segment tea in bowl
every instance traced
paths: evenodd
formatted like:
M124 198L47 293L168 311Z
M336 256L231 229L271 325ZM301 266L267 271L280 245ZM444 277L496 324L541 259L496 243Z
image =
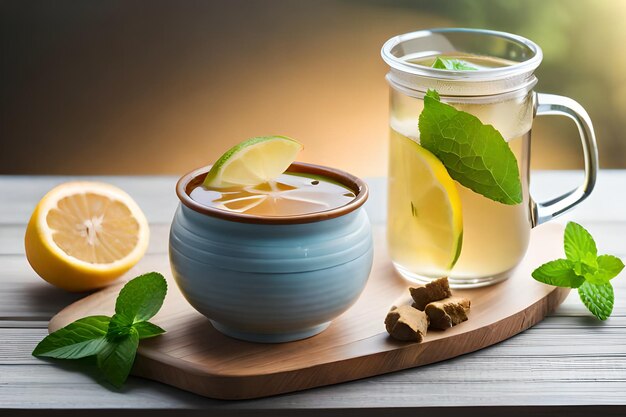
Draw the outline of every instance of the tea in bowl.
M292 163L285 172L270 180L253 185L233 185L234 174L221 176L208 167L198 169L185 175L179 180L176 190L181 202L176 212L170 232L170 260L174 277L181 291L190 304L209 319L217 330L229 336L248 341L273 343L290 341L310 337L326 329L333 319L348 309L358 298L365 286L370 272L373 258L371 228L367 215L362 206L368 195L368 189L363 181L343 171L311 164ZM249 169L266 174L268 170L258 165ZM238 181L245 182L243 172L239 166ZM217 187L205 184L220 182Z

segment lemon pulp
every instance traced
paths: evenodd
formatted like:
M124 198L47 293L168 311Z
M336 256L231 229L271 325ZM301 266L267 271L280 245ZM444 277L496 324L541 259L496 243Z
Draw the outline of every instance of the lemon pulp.
M53 208L47 213L46 221L52 232L52 239L61 250L67 254L85 262L107 264L128 256L138 242L139 223L125 205L119 201L113 200L105 196L92 193L86 193L65 197L58 201L57 207Z
M31 265L41 277L52 284L71 291L82 291L102 287L118 277L136 264L147 248L149 237L148 225L144 215L131 197L121 190L108 184L89 182L72 182L59 185L52 190L39 202L28 224L25 239L26 254Z

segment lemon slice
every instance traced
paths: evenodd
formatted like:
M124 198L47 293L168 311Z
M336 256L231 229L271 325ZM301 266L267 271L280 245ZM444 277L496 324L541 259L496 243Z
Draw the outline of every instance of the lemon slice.
M71 291L84 291L104 286L117 278L136 264L146 251L149 239L149 230L147 220L139 207L128 194L118 188L108 184L93 182L70 182L59 185L46 194L36 207L28 224L25 237L26 257L33 268L43 279L56 286Z
M391 164L390 197L394 201L390 208L390 233L394 235L390 240L394 246L393 251L395 260L401 264L437 275L451 269L457 261L461 251L463 230L462 209L460 197L455 183L440 160L427 150L409 138L398 134L392 140L397 141L392 148ZM394 172L404 180L394 181Z
M214 188L223 188L237 186L246 186L257 185L272 180L280 175L289 167L303 147L299 142L284 136L266 136L252 138L240 143L223 154L210 170L205 179L204 186Z

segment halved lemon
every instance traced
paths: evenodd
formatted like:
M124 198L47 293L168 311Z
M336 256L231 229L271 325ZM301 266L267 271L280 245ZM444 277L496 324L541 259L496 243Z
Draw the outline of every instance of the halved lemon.
M230 149L218 159L205 178L204 186L214 188L224 188L236 186L244 186L257 185L272 180L280 175L289 167L303 147L300 143L290 138L282 136L266 136L252 138L242 142Z
M392 250L396 261L403 265L409 266L413 265L415 269L430 271L434 274L440 274L452 268L458 259L461 251L463 232L463 222L461 201L456 185L443 164L437 157L414 141L397 133L393 138L390 173L390 200L390 242L394 242Z
M95 182L69 182L60 185L48 192L37 205L28 224L25 236L25 247L28 260L32 267L43 279L56 286L74 292L84 291L105 286L128 270L137 263L146 251L149 240L149 227L143 212L131 197L119 188L108 184Z

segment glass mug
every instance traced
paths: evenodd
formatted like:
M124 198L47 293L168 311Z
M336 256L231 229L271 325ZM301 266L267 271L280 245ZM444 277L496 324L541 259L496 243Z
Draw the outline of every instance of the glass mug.
M568 211L587 197L594 187L598 166L596 140L589 116L579 104L569 98L533 92L537 79L533 74L543 58L540 46L523 37L496 31L453 28L426 30L396 36L385 43L382 49L382 57L391 68L386 77L390 87L390 145L388 203L388 247L394 266L403 277L414 282L426 282L441 276L448 276L452 286L468 288L489 285L506 279L521 261L526 253L531 229ZM458 191L459 216L452 221L462 223L458 229L437 225L451 223L449 215L429 206L433 200L432 190L425 176L432 178L433 167L417 164L410 154L420 148L408 141L419 142L418 118L424 107L423 97L430 88L440 93L441 101L478 117L482 123L493 125L507 141L517 160L522 184L523 203L515 205L506 205L489 199L457 183L453 184ZM573 120L579 130L584 156L585 180L579 187L547 202L535 202L529 194L531 129L534 116L561 115ZM476 71L458 71L438 69L416 63L437 55L468 57L507 64L481 66ZM415 187L423 187L421 201L413 201L419 193ZM433 234L432 229L442 231Z

